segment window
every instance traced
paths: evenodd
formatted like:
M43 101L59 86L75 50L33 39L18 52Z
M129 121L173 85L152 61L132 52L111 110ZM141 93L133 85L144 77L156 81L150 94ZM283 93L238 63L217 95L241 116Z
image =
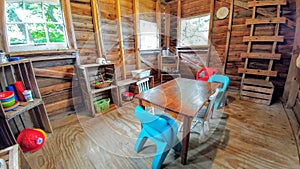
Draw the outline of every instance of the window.
M60 49L67 49L66 31L63 18L61 6L59 0L6 0L5 6L7 39L10 51L20 51L37 50Z
M210 22L210 15L208 14L204 15L202 15L198 17L191 18L187 18L181 19L181 37L180 46L196 46L207 45L208 43L209 26Z
M159 45L158 32L157 24L156 23L143 20L140 20L140 48L141 50L154 49L158 49Z

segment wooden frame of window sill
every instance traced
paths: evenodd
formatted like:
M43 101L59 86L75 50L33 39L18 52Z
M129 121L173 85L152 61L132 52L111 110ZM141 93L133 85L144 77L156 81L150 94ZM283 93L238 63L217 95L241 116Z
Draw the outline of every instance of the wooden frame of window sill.
M162 49L160 48L156 49L139 49L140 54L149 54L156 53L160 53Z
M192 49L190 50L197 49L205 49L209 48L209 45L202 45L200 46L177 46L176 49L179 50L183 50Z
M63 50L46 50L36 51L32 51L16 52L9 52L10 56L36 56L34 55L41 56L46 55L63 54L72 54L78 51L76 50L78 49L67 49Z

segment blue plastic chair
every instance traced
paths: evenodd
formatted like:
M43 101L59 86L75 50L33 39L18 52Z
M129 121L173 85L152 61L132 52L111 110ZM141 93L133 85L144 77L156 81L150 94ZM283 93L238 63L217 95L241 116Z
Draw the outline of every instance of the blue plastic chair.
M214 109L217 109L223 106L225 106L226 102L226 92L229 85L230 80L228 76L217 74L213 75L208 79L208 82L215 82L222 83L221 87L219 87L219 93L221 94L217 95L220 97L216 98L216 99L214 107Z
M135 109L135 115L140 121L142 125L142 128L138 138L135 145L134 150L138 153L142 148L148 138L153 141L156 145L156 151L152 164L152 169L159 169L161 166L166 157L172 147L176 152L182 151L181 150L181 144L178 139L177 137L178 127L175 121L172 119L164 115L157 115L159 114L154 115L144 110L141 106L137 106Z

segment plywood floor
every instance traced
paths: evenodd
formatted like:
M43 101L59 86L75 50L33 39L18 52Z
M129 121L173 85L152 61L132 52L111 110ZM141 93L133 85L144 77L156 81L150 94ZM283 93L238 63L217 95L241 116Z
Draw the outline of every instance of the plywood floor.
M204 142L199 142L198 134L191 134L190 144L188 158L188 164L184 166L180 164L180 156L171 151L164 163L163 168L206 168L247 168L251 169L255 168L272 169L276 168L293 169L299 168L299 163L298 152L288 119L281 104L282 103L275 103L271 106L260 105L238 100L234 94L229 94L229 104L222 110L220 110L214 114L211 136ZM52 123L55 128L53 135L48 138L43 148L34 153L26 154L27 159L32 168L41 169L55 168L60 169L141 169L151 168L151 164L155 150L155 146L149 140L146 144L146 147L139 153L133 152L133 147L140 129L140 122L133 116L134 102L101 116L94 118L90 118L83 113L76 115L72 115L63 120Z

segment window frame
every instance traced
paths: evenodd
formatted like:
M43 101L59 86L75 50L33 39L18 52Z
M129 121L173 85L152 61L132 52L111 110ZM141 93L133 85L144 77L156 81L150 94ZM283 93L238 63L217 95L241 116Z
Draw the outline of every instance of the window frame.
M139 50L142 51L155 51L160 49L159 42L160 41L159 36L159 31L158 24L155 22L150 21L142 19L140 19L139 22L139 37L138 35L139 41ZM156 42L157 40L156 44L157 44L155 48L142 48L142 36L143 32L141 30L141 22L146 22L156 25L156 33L155 31L156 36L155 36L156 38Z
M213 19L214 18L212 18L210 13L207 13L199 15L183 18L180 19L180 41L178 46L177 47L177 48L192 47L204 47L209 45L210 44L209 40L210 42L211 27L211 23ZM204 16L209 16L208 28L207 32L208 30L207 40L207 44L203 45L182 45L182 33L181 35L182 27L182 22L181 24L182 20L184 20L198 18L202 17Z
M61 7L62 11L62 18L64 23L65 29L65 40L67 45L67 49L55 49L57 48L52 49L48 49L42 46L38 46L40 50L33 50L31 51L39 53L43 52L47 53L47 51L59 51L76 50L77 48L76 44L76 40L72 23L71 10L70 2L66 0L59 0L60 2ZM28 50L11 50L9 43L7 31L6 22L6 11L5 6L6 0L2 0L4 1L0 1L0 15L3 17L0 17L1 21L0 22L0 31L3 32L3 33L0 40L0 48L2 47L3 50L8 53L19 53L28 52ZM11 1L13 0L9 0L7 1Z

